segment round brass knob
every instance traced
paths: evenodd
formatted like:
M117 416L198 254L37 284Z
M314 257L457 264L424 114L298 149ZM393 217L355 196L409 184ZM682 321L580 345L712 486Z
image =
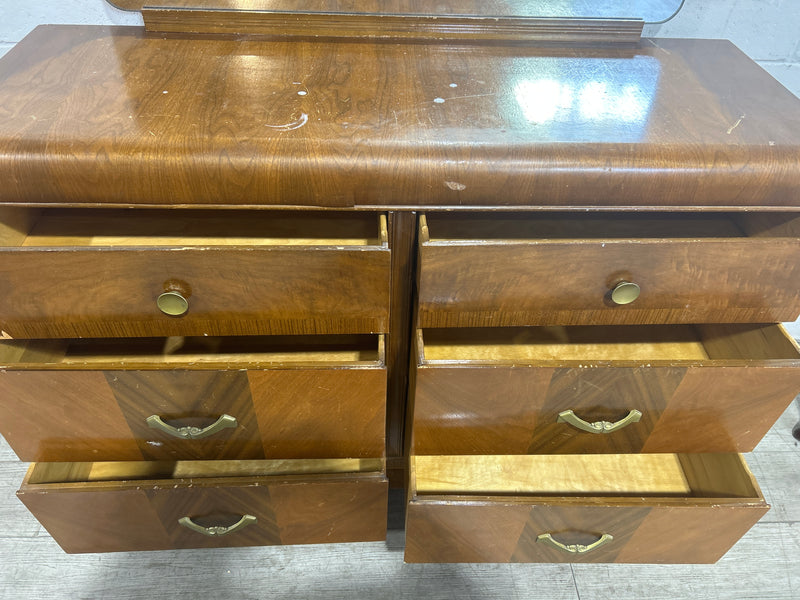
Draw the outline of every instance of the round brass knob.
M635 283L623 281L617 284L612 291L611 298L614 303L618 305L623 305L632 303L640 296L640 286Z
M174 291L171 291L160 294L157 299L157 307L165 314L171 316L182 316L188 311L189 305L187 299L179 293Z

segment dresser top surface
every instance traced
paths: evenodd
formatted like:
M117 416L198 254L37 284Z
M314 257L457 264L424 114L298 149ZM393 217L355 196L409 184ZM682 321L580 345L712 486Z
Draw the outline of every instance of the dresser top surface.
M800 207L800 101L726 40L644 40L637 47L573 48L407 43L284 41L150 34L139 28L42 25L0 62L0 203L61 204L371 207L611 207L652 208Z

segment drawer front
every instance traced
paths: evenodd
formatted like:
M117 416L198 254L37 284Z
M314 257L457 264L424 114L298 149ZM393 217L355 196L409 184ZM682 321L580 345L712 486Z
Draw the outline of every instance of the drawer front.
M435 562L454 563L599 562L642 563L714 563L766 513L766 506L704 506L598 507L591 504L561 505L514 503L501 499L478 501L457 497L435 500L412 500L408 507L406 530L406 562L417 563ZM582 555L563 550L538 540L545 533L561 544L590 546L609 534L613 540Z
M384 455L386 374L382 359L352 364L334 361L314 367L247 364L241 357L226 357L230 361L222 368L189 369L192 358L173 358L176 363L164 363L157 369L119 369L125 358L106 369L72 365L46 370L35 363L12 364L0 373L0 431L23 461L162 460L199 460L281 458L341 458L380 457ZM136 362L133 354L126 361Z
M737 455L649 455L594 457L412 457L411 499L407 509L405 561L410 562L553 562L706 563L715 562L769 510L744 461Z
M417 372L414 412L414 452L418 454L483 454L661 452L750 452L800 391L800 369L746 367L544 368L531 367L455 368L425 366ZM607 432L595 422L620 428ZM572 410L574 422L559 416ZM637 421L629 421L635 410Z
M4 338L37 338L305 334L386 332L388 324L390 255L385 215L363 213L294 213L263 211L235 211L87 209L0 209L0 326Z
M751 452L800 390L800 353L779 326L737 326L704 326L694 350L711 356L682 359L679 352L689 352L690 337L680 344L664 335L665 328L647 328L639 341L611 348L616 329L602 328L590 337L609 338L596 352L609 354L608 360L532 360L529 342L539 338L527 331L527 341L503 329L493 345L491 330L470 332L449 329L444 334L432 332L417 364L413 420L413 451L417 454L529 454L679 452ZM628 360L610 353L635 352L639 347L663 338L666 355L674 358ZM480 344L466 353L449 345L467 339ZM575 353L592 350L576 342ZM521 345L513 360L515 336ZM553 348L532 350L543 356ZM507 354L501 359L490 358L501 351ZM417 342L425 345L424 331Z
M797 281L800 276L800 241L795 237L712 237L688 239L689 233L680 237L651 239L636 231L634 221L629 235L640 239L627 239L580 230L574 234L588 236L576 239L503 239L500 235L481 240L435 239L433 223L428 236L421 234L419 284L419 325L423 327L495 327L525 325L620 324L723 322L769 322L796 320L800 303ZM616 286L633 283L639 288L626 297Z
M24 485L18 493L20 499L66 552L72 553L300 544L377 541L385 539L388 484L382 473L340 476L324 475L293 478L246 478L220 479L205 483L201 479L73 484ZM242 529L216 535L207 535L191 527L187 519L201 528L226 528L244 520Z
M389 285L389 250L311 248L299 249L223 248L181 249L50 251L29 249L1 253L0 279L0 326L6 338L78 337L111 337L204 335L251 335L385 332L388 325ZM186 300L187 313L173 317L159 310L159 296L178 293Z

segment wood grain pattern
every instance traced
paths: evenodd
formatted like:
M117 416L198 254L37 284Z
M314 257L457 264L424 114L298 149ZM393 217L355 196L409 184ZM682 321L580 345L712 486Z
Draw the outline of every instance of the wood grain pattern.
M17 494L64 550L71 553L288 544L375 541L385 538L387 481L382 473L319 476L214 478L205 480L178 479L90 484L24 484ZM229 526L244 514L256 516L258 522L229 535L210 537L188 530L178 524L179 517L188 516L203 526Z
M310 458L383 457L385 453L386 407L386 371L382 369L299 370L251 371L247 374L263 446L264 456L272 458Z
M69 205L395 207L443 206L460 207L681 207L692 210L714 207L796 207L800 178L796 157L800 141L800 102L727 41L648 40L637 47L610 49L467 46L460 52L451 44L333 43L264 41L146 34L141 28L50 27L37 29L0 62L0 154L1 202ZM577 104L540 115L529 101L543 81L554 81L578 98L583 87L600 80L609 92L609 102L596 117L583 117ZM618 111L616 99L631 85L641 100L634 115Z
M232 10L219 9L211 10L184 8L144 8L142 12L147 31L180 33L249 34L264 35L279 39L294 38L406 40L445 41L580 43L634 43L639 41L644 23L640 20L556 19L521 17L485 17L466 15L398 15L311 13Z
M103 374L98 372L45 372L4 370L0 375L0 431L22 461L77 461L113 457L119 460L142 460L142 454Z
M5 291L0 302L0 326L7 337L109 337L187 335L351 333L385 332L388 328L389 296L389 250L382 238L376 215L334 217L329 221L311 216L254 216L246 213L236 216L189 212L187 221L179 224L165 212L107 211L46 212L20 247L1 247L0 287ZM189 302L189 312L179 317L162 314L155 301L163 292L178 292ZM242 243L250 237L260 241Z
M404 487L406 474L405 457L406 433L405 429L410 381L409 380L411 341L414 306L414 277L416 250L416 214L406 212L393 212L389 214L390 228L390 243L392 262L390 316L389 334L387 338L387 422L386 437L387 459L387 473L393 486Z
M745 463L733 455L720 455L718 464L723 466L723 489L711 486L718 497L704 497L703 472L709 473L703 454L694 458L697 464L683 467L693 470L691 482L695 489L684 497L669 498L623 497L600 494L574 497L525 495L494 496L475 494L428 495L419 493L412 487L406 526L407 533L406 562L633 562L707 563L717 561L768 509L758 488L753 484L744 496L736 497L742 480L752 481ZM537 536L547 532L563 544L590 544L606 533L614 536L612 541L596 550L583 554L572 554L548 547L537 541ZM470 482L472 470L464 470L461 475L465 483ZM417 478L424 465L417 463ZM715 464L718 458L711 455L709 460ZM551 475L558 479L559 473L554 470Z
M384 456L386 371L381 361L343 362L304 361L294 366L289 362L249 364L248 355L219 357L218 363L188 369L195 361L193 355L173 357L172 363L141 368L135 355L108 358L105 364L88 361L72 365L71 370L63 371L57 362L44 371L40 362L25 361L24 354L19 360L5 362L0 378L0 430L23 460L34 461L158 460L292 458L378 458ZM155 414L174 427L207 427L224 414L237 418L237 427L223 430L206 439L180 440L147 425L146 419ZM284 342L283 351L291 357L294 342ZM295 353L304 356L309 348L300 347ZM19 343L7 342L5 346L15 348Z
M648 328L649 335L633 335L631 328L623 329L630 339L615 352L619 357L611 360L613 350L583 359L550 348L548 341L568 339L569 334L548 329L542 353L537 357L535 344L524 347L519 355L514 353L518 340L513 329L431 331L430 344L444 347L428 352L417 367L414 404L413 447L415 454L489 454L647 452L728 452L751 451L800 390L799 353L778 326L727 326L701 329L708 337L696 333L699 344L710 340L712 358L678 357L669 360L650 347L650 355L624 349L627 345L664 341L672 328ZM641 420L611 434L590 434L558 420L559 413L569 410L587 422L616 422L635 409L642 413ZM621 341L613 337L620 328L599 328L598 339L608 337L608 346ZM747 334L748 345L742 347L739 337ZM527 341L538 339L531 333ZM498 357L495 345L503 351Z
M429 222L430 242L423 242L420 249L420 326L425 327L453 327L573 324L585 323L602 324L793 321L797 318L800 302L796 281L800 275L800 264L797 260L800 239L788 236L767 237L719 236L717 222L708 217L667 217L658 224L653 217L620 215L618 224L608 217L574 217L565 222L553 217L523 216L508 233L489 216L484 229L474 220L455 217L456 223L442 229L453 231L464 225L473 230L460 234L473 239L436 239L436 225L447 216ZM637 283L642 293L632 304L617 305L610 299L613 288L622 281ZM701 238L695 231L705 230Z

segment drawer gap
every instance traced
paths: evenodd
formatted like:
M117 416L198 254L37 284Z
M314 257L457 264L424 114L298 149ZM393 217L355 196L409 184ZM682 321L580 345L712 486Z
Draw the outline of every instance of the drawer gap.
M383 471L383 459L369 458L365 459L316 459L185 461L170 462L148 461L57 463L35 463L30 467L24 485L102 482L107 481L136 481L162 479L195 479L229 477L253 477L370 473Z
M737 454L607 454L603 455L541 455L417 456L413 458L416 489L417 495L438 495L447 494L484 496L505 495L511 496L606 497L647 497L760 498L760 491L742 458Z
M781 326L770 324L743 324L737 325L562 326L535 327L424 329L421 334L423 363L455 362L618 361L689 361L761 359L766 360L798 360L800 356L797 345L791 340Z
M347 365L352 364L379 365L384 363L382 335L325 335L321 336L261 336L138 338L122 339L0 340L0 364L5 368L83 367L114 368L158 367L163 365L180 366L213 366L228 365L233 369L255 364L328 364Z
M588 214L561 212L539 212L541 213L455 214L426 213L422 225L426 234L422 241L427 244L468 242L472 244L493 243L537 242L551 240L583 240L592 239L603 240L662 239L755 238L800 237L800 216L796 213L658 213L599 212Z
M27 213L0 212L0 218L8 221L0 230L0 245L30 247L176 247L239 246L386 246L385 215L353 212L296 213L284 211L216 210L113 209L46 209Z

